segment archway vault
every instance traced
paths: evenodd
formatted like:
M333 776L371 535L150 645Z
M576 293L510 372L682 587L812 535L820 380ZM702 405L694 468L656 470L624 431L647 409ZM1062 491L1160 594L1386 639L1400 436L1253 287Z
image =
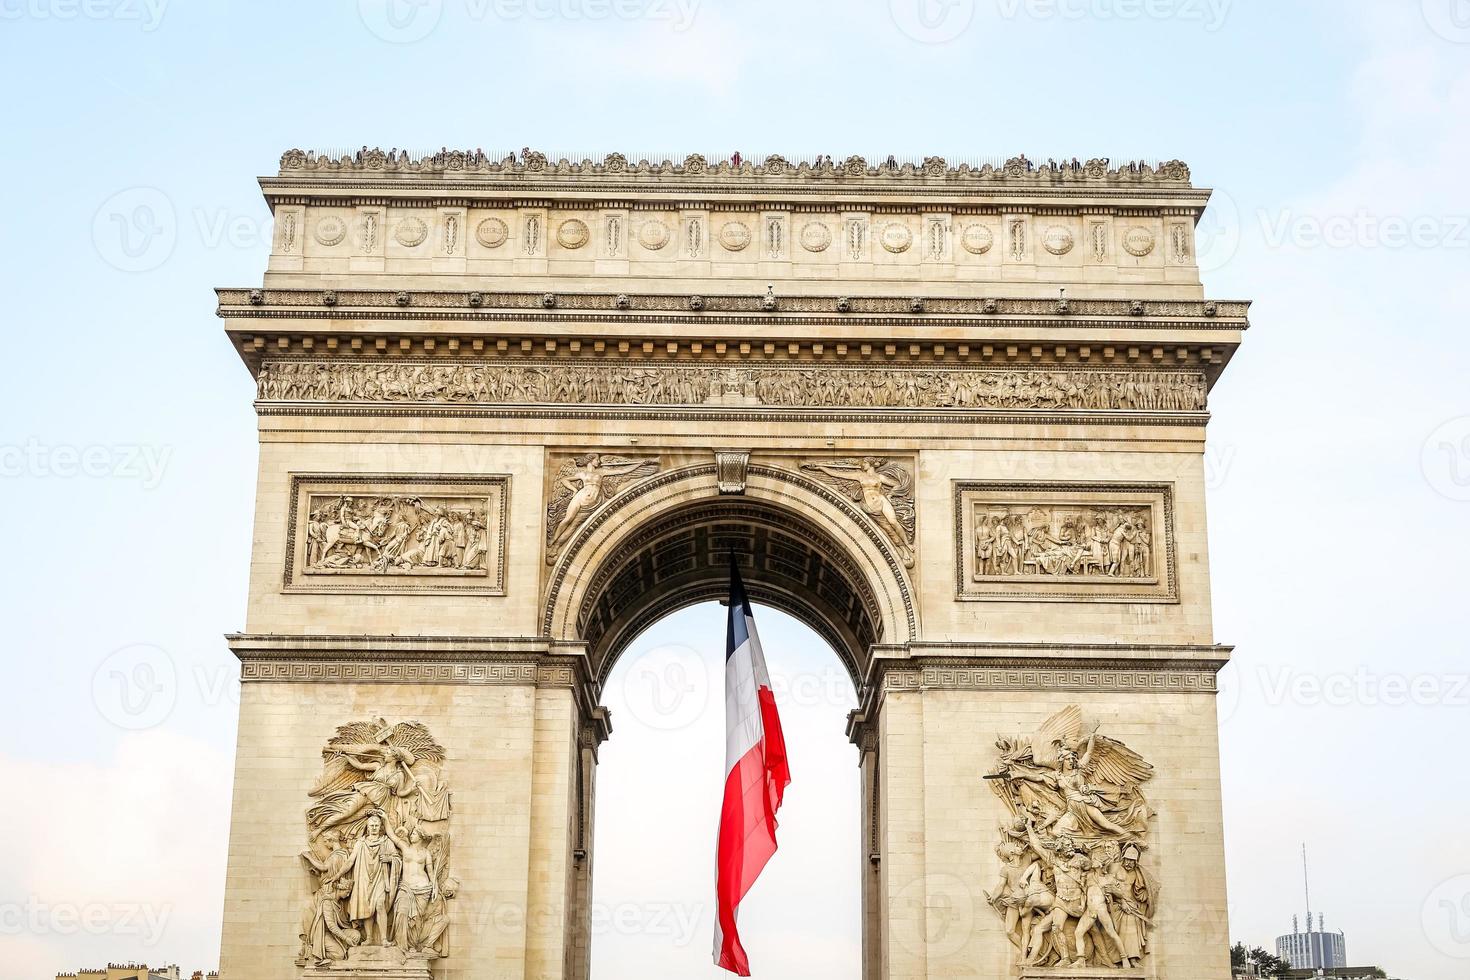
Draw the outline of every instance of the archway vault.
M721 494L714 464L688 466L659 475L612 500L577 533L550 572L542 628L554 639L584 642L599 688L622 650L643 630L674 610L726 595L729 553L734 551L752 600L781 609L809 625L831 645L860 690L873 643L907 642L917 636L917 611L906 570L882 532L853 503L829 487L788 469L758 464L750 465L743 494Z

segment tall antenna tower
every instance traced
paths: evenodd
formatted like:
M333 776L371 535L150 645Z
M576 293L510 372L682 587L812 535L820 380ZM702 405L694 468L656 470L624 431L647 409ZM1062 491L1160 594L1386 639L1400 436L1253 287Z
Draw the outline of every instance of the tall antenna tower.
M1306 932L1311 933L1313 922L1310 901L1310 892L1306 843L1302 842L1302 857L1304 881L1304 893L1306 904Z

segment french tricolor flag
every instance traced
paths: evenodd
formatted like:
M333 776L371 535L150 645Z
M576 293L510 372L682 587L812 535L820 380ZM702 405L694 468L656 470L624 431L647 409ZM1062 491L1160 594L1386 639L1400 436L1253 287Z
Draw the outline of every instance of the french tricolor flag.
M776 849L777 812L790 777L782 729L752 610L732 554L730 560L730 594L728 612L726 678L726 778L717 849L717 910L714 935L714 961L717 966L741 976L750 976L748 958L738 936L736 922L739 905Z

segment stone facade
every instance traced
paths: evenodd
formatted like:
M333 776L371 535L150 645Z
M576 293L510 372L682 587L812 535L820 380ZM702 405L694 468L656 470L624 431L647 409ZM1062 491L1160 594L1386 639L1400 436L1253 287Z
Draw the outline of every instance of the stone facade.
M1246 330L1247 303L1206 300L1194 260L1193 228L1208 198L1181 164L903 165L862 161L571 161L447 152L419 160L377 151L330 159L292 150L262 186L276 216L276 243L262 286L219 290L219 316L257 383L260 457L247 631L230 638L244 671L221 971L233 980L297 977L588 978L596 748L612 731L598 694L615 658L639 631L671 610L724 593L724 554L738 553L752 598L798 615L831 643L861 693L849 726L864 791L864 978L1099 976L1225 980L1228 970L1214 675L1229 655L1211 633L1203 455L1207 396ZM1056 916L1055 937L1085 932L1086 954L1057 965L1060 946L1030 956L992 883L1006 872L997 845L1024 838L1030 813L1040 850L1026 842L1014 873L1064 905L1054 860L1072 860L1096 911L1125 916L1124 878L1148 906L1146 947L1129 957L1080 911ZM1073 714L1088 721L1052 739L1050 723ZM396 953L361 944L374 929Z

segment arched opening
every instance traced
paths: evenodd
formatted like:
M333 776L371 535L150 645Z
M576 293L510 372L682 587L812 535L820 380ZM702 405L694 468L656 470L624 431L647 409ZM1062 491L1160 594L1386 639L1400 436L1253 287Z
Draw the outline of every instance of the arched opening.
M594 764L588 752L581 804L590 846L577 875L578 915L597 962L619 945L646 943L645 956L673 956L679 967L658 968L647 958L610 966L613 975L718 975L710 960L714 850L724 771L724 610L711 602L727 595L730 556L733 552L757 612L773 677L812 693L788 700L782 719L814 739L804 750L816 763L793 756L793 769L813 788L835 781L784 820L814 823L818 850L833 847L846 852L839 871L813 878L810 872L785 892L767 883L777 910L825 900L827 912L837 913L834 894L862 905L834 921L833 948L779 944L780 937L811 933L778 918L768 934L779 943L760 968L763 976L866 976L860 960L877 955L871 855L873 760L847 744L846 715L859 701L874 645L909 643L918 633L917 615L907 572L884 532L846 496L789 468L752 464L740 494L721 493L713 465L695 465L657 475L621 494L588 519L550 570L543 624L549 638L585 649L593 696L611 709L613 735ZM680 888L661 888L659 869L648 870L634 883L654 891L619 895L619 882L637 873L637 851L626 852L619 813L651 839L659 859L689 847ZM697 719L710 731L664 732L658 707L645 700L642 721L626 700L630 690L647 698L660 691L668 711L689 697L689 678L707 679L709 696ZM782 873L802 874L802 850L783 834ZM671 788L690 809L670 815L647 801L668 799ZM634 870L621 870L611 853L633 858ZM763 635L773 626L788 635L783 644ZM819 810L823 793L841 812ZM640 778L663 781L639 793ZM680 650L672 663L665 645L671 640ZM816 881L821 895L799 896ZM802 790L792 789L787 801L801 800Z
M788 469L751 465L744 494L723 496L718 489L712 464L667 472L625 493L587 521L551 569L543 626L553 639L584 643L596 684L604 683L619 653L646 628L670 612L725 595L729 553L740 563L751 599L790 614L818 632L842 660L859 689L873 643L905 643L917 634L916 610L906 571L887 538L855 505L833 489Z
M615 736L601 748L598 766L591 919L591 976L597 980L633 980L648 977L726 977L711 962L715 838L724 778L724 607L703 601L664 616L628 643L603 684L603 702L614 718ZM772 675L793 768L793 780L780 815L779 849L741 909L741 932L756 975L774 980L846 980L861 975L861 777L857 754L842 732L845 715L857 702L848 671L816 631L778 609L758 604L755 611Z

